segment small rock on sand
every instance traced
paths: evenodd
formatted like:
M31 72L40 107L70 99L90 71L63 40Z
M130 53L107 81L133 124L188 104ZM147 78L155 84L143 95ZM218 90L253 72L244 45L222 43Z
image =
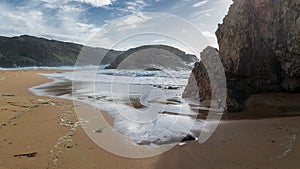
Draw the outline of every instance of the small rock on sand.
M32 153L18 154L14 155L14 157L28 157L29 158L37 156L38 153L36 152L32 152Z

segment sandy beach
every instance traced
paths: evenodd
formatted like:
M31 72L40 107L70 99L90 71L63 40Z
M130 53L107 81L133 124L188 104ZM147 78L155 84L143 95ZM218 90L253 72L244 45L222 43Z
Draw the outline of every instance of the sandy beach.
M51 81L47 78L38 74L57 72L56 70L8 70L0 72L0 169L23 169L50 168L67 169L98 168L121 169L125 168L172 169L245 169L298 169L300 165L300 142L299 138L300 126L300 117L296 116L300 114L298 105L300 96L284 94L257 96L251 97L247 105L245 112L247 120L226 120L222 122L209 140L202 144L194 141L182 146L177 146L165 153L151 158L139 159L132 159L116 156L104 150L95 144L85 133L78 122L72 101L57 98L37 96L31 93L28 88ZM251 114L256 111L262 112L262 119L251 119ZM289 117L274 117L274 113L278 113L282 116L287 113ZM88 105L87 111L94 108ZM276 104L281 104L281 106L274 108ZM261 103L269 105L262 107ZM268 98L274 98L271 102Z

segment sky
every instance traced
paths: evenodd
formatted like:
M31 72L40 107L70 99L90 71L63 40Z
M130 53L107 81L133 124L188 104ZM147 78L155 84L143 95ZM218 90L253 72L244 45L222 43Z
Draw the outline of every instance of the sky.
M218 47L215 32L219 23L221 23L228 10L232 0L130 0L2 0L0 3L0 36L17 36L25 34L41 37L83 44L89 46L93 46L118 49L123 50L145 44L164 44L173 46L181 49L188 53L198 53L207 45Z

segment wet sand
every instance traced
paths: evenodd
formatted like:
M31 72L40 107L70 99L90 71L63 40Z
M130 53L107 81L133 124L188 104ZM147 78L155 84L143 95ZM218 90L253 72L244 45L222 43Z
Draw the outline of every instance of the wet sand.
M36 96L29 92L28 88L51 81L36 73L46 73L57 72L53 70L35 70L31 71L25 70L18 71L0 71L0 169L23 168L33 169L38 168L88 168L108 168L112 169L135 168L161 168L213 169L250 169L254 168L269 169L298 169L300 165L300 142L299 138L300 122L300 117L295 116L287 117L266 118L253 120L227 120L222 122L207 143L199 144L196 140L183 146L178 146L163 154L151 158L141 159L132 159L116 156L98 147L84 132L78 122L72 101L57 98ZM274 117L274 113L297 115L300 111L298 106L299 100L299 95L281 94L256 96L249 100L245 114L253 114L258 112L262 114L268 114L268 117ZM87 105L87 111L94 108ZM36 156L29 155L36 152ZM109 120L113 121L110 117L106 116Z

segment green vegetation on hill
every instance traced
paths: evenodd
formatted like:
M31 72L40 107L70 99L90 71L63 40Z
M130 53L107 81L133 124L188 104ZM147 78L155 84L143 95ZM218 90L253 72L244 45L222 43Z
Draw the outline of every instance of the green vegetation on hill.
M109 68L115 68L129 56L133 54L135 56L134 61L129 61L131 65L126 64L124 68L155 68L150 63L151 60L155 60L160 63L156 63L157 68L165 67L176 70L181 68L186 69L186 68L190 69L189 65L197 61L196 56L187 54L179 49L170 46L162 45L146 45L124 51L109 50L102 48L96 48L88 47L78 44L45 39L26 35L14 37L4 37L0 36L0 67L4 67L9 68L17 66L23 67L30 66L71 66L76 63L77 66L88 65L106 65L110 64ZM82 57L78 58L81 53Z
M74 65L79 54L81 50L84 46L83 45L53 40L49 40L44 38L39 38L31 36L25 35L15 37L0 37L0 67L7 67L22 66L20 67L29 66L69 66ZM102 48L89 48L95 52L95 57L96 57L102 60L101 64L108 64L123 52L118 51L110 50Z
M162 69L160 68L176 70L191 69L190 65L198 61L197 57L194 55L188 54L176 48L170 46L162 45L145 45L138 47L129 49L129 50L119 55L110 65L107 69Z

